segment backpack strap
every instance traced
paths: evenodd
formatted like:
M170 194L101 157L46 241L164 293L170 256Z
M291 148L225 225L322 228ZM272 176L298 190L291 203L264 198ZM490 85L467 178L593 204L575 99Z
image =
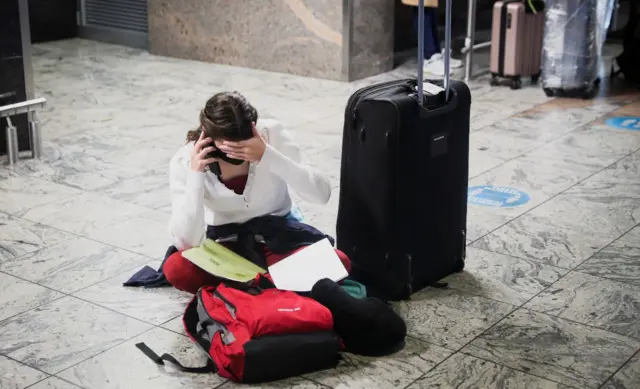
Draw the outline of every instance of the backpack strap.
M158 365L165 366L165 361L174 364L180 371L188 373L217 373L217 368L213 362L209 357L207 364L201 367L187 367L183 365L178 361L171 355L166 353L161 356L159 356L143 342L135 344L138 349L155 363Z

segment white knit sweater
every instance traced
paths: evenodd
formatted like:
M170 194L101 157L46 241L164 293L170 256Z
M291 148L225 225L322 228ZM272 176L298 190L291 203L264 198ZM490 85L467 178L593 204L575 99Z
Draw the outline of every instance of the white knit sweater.
M294 141L289 131L285 130L280 123L274 120L260 120L256 126L267 142L267 148L260 162L250 164L248 179L243 195L238 195L221 183L212 172L195 172L190 167L190 150L195 146L192 141L179 149L170 162L170 186L172 206L172 214L169 228L173 243L180 251L199 245L204 239L206 225L221 225L229 223L243 223L255 217L266 215L284 216L290 212L292 204L288 189L288 185L306 201L324 204L328 202L331 194L331 187L327 178L315 169L301 163L301 151Z

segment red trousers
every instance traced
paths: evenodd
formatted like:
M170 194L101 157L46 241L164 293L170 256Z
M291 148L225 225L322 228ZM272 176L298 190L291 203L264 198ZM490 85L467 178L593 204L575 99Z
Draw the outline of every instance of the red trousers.
M216 286L220 283L220 279L201 269L185 258L179 252L173 254L165 261L163 269L165 275L168 281L177 289L194 294L203 286ZM277 254L266 252L266 261L268 266L272 265L305 247L303 247L286 254ZM336 253L348 272L352 271L350 261L346 254L341 251L336 249Z

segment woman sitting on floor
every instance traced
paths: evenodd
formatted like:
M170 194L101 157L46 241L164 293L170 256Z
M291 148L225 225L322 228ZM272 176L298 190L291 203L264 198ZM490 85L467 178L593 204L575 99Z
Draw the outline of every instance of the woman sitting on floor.
M301 152L289 133L275 120L258 120L257 110L238 92L218 93L210 98L201 112L199 129L187 133L187 144L180 148L170 162L170 183L172 207L170 230L177 252L166 258L162 268L167 280L178 289L192 293L206 285L215 285L220 281L182 257L180 251L200 245L205 237L218 240L239 254L263 267L269 266L300 249L325 238L324 234L303 223L292 214L292 202L288 188L293 189L307 202L327 204L331 194L331 187L328 179L315 169L301 163ZM348 271L351 265L345 254L335 250Z

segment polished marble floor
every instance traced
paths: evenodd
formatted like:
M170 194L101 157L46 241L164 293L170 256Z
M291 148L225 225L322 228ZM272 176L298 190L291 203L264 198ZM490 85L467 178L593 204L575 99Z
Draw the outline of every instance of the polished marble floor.
M168 214L167 162L196 122L199 107L213 92L234 89L246 94L264 117L275 117L292 129L311 163L328 174L336 191L328 206L300 205L308 221L332 234L336 214L342 113L346 99L359 86L385 79L411 77L410 65L376 78L348 84L152 56L136 50L81 40L71 40L35 46L34 60L37 94L49 100L41 119L47 144L43 161L23 160L16 168L0 167L0 381L1 389L142 388L235 388L214 375L190 375L155 366L133 346L142 340L158 351L169 351L188 364L199 365L205 359L183 334L179 316L189 296L172 290L124 289L120 283L139 267L158 264L166 247ZM260 387L308 389L332 388L597 389L640 389L640 132L609 128L604 121L611 116L640 116L640 93L618 92L590 101L549 99L535 86L516 91L489 87L485 79L470 84L473 92L470 179L471 186L495 185L513 188L528 194L531 200L514 208L469 205L467 270L449 278L450 289L426 290L395 306L407 321L410 335L405 349L396 355L375 359L347 355L336 371L322 372Z

